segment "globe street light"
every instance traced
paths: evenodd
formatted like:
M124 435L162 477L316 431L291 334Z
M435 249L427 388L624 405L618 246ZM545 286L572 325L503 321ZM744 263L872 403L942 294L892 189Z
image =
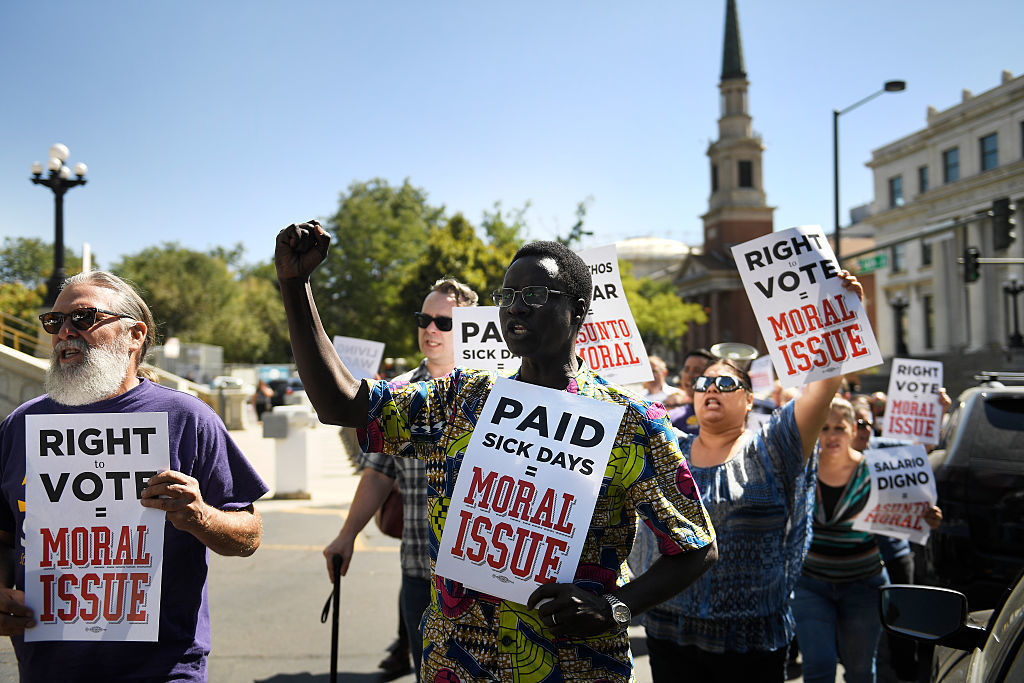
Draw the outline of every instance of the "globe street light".
M883 88L841 110L833 110L833 144L834 166L833 170L834 178L834 251L837 261L841 266L839 185L839 137L838 128L840 116L887 92L898 92L906 89L906 82L901 80L892 80L884 83Z
M1020 326L1017 298L1024 290L1024 284L1019 283L1016 276L1012 276L1010 282L1003 282L1003 290L1011 304L1013 312L1013 332L1009 337L1009 348L1020 348L1024 347L1024 336L1022 336Z
M80 162L74 165L73 170L64 165L69 155L69 150L65 145L58 143L50 147L47 167L49 174L43 178L43 165L35 161L31 166L31 182L48 187L53 191L55 199L55 221L54 266L52 275L48 282L46 299L44 305L48 307L55 303L61 285L66 276L65 265L65 253L63 229L63 195L69 188L86 184L87 165ZM72 180L71 173L76 176Z

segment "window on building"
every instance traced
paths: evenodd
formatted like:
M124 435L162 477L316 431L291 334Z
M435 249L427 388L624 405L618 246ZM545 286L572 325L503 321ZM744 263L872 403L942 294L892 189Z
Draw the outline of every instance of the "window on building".
M753 176L752 162L741 160L738 165L739 175L739 187L748 188L754 187Z
M929 242L921 241L921 262L922 266L928 266L932 265L933 259L933 245Z
M924 345L926 349L933 349L935 345L934 334L935 336L935 322L933 295L924 295L922 298L922 303L925 326L924 333Z
M925 165L918 168L918 176L919 194L922 194L928 191L929 187L929 181L928 166Z
M712 164L711 169L711 186L712 192L717 192L719 187L718 182L718 169L716 164Z
M986 171L998 167L998 137L996 132L979 139L981 166L981 171Z
M902 176L900 175L888 179L889 191L889 207L891 208L903 206L904 202L902 182Z
M891 272L899 272L905 270L905 243L903 243L891 246Z
M943 179L944 183L950 183L959 180L959 152L958 148L953 148L943 152Z

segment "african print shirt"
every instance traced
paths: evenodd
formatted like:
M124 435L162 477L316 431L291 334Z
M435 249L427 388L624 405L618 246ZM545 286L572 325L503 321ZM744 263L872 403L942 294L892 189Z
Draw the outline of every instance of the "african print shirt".
M617 434L573 583L600 595L625 582L624 562L633 544L638 513L653 531L663 553L670 555L707 546L715 536L663 408L646 403L581 366L569 383L566 391L627 406ZM431 603L421 622L424 644L421 680L453 683L470 680L533 683L564 681L632 681L632 659L626 634L612 634L580 639L555 638L540 620L537 610L463 587L460 583L434 575ZM467 445L496 377L491 372L457 369L451 375L419 384L390 384L384 381L368 382L370 393L367 429L361 433L363 449L419 458L426 463L430 561L434 568L450 499Z
M788 644L796 628L789 604L809 544L816 477L816 456L805 462L791 402L776 410L758 432L747 432L743 450L725 463L711 467L690 467L718 536L719 561L682 593L647 612L643 617L647 635L681 645L693 645L709 652L773 651ZM694 436L684 436L679 440L684 456L688 458ZM649 551L640 568L646 568L658 555Z
M866 459L861 461L850 480L843 489L834 510L827 516L819 494L815 512L812 544L805 561L804 574L821 581L836 583L852 581L873 577L882 571L882 561L874 534L853 529L853 519L865 507L870 493L871 479Z
M403 508L403 519L400 558L403 575L426 580L430 577L427 540L428 536L425 472L423 461L411 458L398 458L382 453L369 452L362 455L361 464L397 481L401 493ZM425 358L416 368L395 378L392 382L393 386L402 382L428 381L431 377Z

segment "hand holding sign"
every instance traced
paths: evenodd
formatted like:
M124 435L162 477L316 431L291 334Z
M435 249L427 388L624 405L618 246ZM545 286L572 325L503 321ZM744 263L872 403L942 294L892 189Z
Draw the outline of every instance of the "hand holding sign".
M197 480L180 472L172 470L166 470L151 477L146 488L142 491L141 506L166 511L166 517L176 529L190 532L206 528L206 522L210 515L210 508L203 499Z
M26 628L31 628L36 624L33 616L33 612L25 603L25 595L23 591L5 587L0 589L0 635L20 635L24 633Z

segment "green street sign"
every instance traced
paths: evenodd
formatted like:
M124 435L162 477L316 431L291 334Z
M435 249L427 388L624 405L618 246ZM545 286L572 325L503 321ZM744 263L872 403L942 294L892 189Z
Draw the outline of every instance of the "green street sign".
M857 258L857 268L859 273L866 274L886 267L887 263L887 254L883 251L872 256Z

